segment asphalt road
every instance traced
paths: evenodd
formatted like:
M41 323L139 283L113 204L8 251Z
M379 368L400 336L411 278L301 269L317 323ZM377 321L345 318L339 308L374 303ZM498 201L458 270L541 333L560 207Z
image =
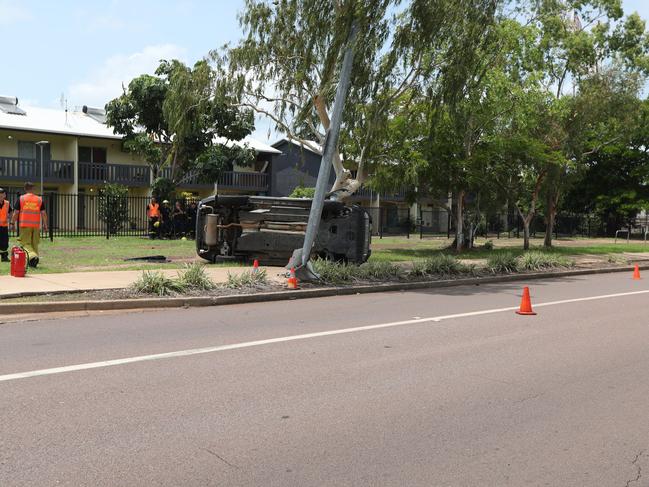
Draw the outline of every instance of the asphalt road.
M137 313L0 324L0 486L181 486L649 486L649 280L633 281L629 275L614 274L532 282L530 288L538 316L517 316L510 308L519 305L520 284L490 285L200 309Z

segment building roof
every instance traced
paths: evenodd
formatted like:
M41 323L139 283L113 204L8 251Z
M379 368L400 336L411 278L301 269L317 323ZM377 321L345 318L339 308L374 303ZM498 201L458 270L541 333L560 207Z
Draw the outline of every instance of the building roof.
M83 109L66 110L25 106L18 110L18 104L16 98L0 97L0 102L4 102L0 108L0 129L18 130L51 134L66 135L121 140L122 136L114 133L112 128L101 122L105 120L103 110L84 106ZM282 152L266 144L253 138L247 137L240 141L231 142L224 138L218 138L214 141L218 143L246 146L258 152L277 154ZM11 100L16 100L14 105ZM1 109L6 105L7 109Z
M323 149L321 145L317 141L305 140L306 143L293 139L283 138L272 144L272 147L276 147L284 143L288 143L304 149L309 151L317 155L322 155ZM314 150L315 147L318 150Z
M25 114L17 114L0 111L0 128L54 134L91 137L115 139L122 139L120 135L114 134L112 129L99 122L81 110L71 110L53 109L33 107L21 107Z
M239 141L230 141L225 138L221 137L214 138L214 142L218 144L231 145L231 144L236 145L243 147L248 147L254 150L259 153L281 154L281 151L275 148L256 139L250 137L246 137Z

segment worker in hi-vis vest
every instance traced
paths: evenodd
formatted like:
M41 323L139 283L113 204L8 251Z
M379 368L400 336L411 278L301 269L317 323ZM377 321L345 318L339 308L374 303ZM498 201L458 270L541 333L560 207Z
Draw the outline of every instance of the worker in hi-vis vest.
M155 197L151 197L150 203L146 207L147 212L149 231L149 237L152 239L160 236L161 232L161 218L160 207Z
M12 227L19 218L19 236L18 240L27 254L29 266L36 268L39 262L38 246L39 247L41 227L45 234L48 230L48 221L44 203L42 197L33 194L33 183L27 182L24 186L25 192L15 204L11 221Z
M12 208L8 200L6 200L6 193L4 189L0 187L0 261L4 262L8 262L9 228L10 219L12 214Z

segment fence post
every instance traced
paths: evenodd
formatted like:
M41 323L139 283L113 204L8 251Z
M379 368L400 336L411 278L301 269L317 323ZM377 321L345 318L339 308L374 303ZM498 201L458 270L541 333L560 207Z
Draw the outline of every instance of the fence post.
M53 241L53 218L50 218L50 222L49 220L50 225L48 225L49 234L49 238L52 243ZM53 207L54 209L53 202L54 194L50 192L50 200L48 205L49 207L50 213L53 217Z
M110 196L111 195L107 194L105 196L106 200L105 205L105 212L106 234L106 239L109 240L110 236L110 213L111 209L110 202Z

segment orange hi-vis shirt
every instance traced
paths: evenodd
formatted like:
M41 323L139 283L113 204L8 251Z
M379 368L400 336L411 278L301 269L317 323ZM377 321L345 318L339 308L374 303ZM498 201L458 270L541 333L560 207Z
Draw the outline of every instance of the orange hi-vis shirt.
M157 217L158 218L160 217L159 204L155 203L156 204L149 204L148 207L148 217L151 218Z
M4 201L2 207L0 207L0 227L8 227L8 223L9 209L10 206L8 201Z
M10 206L9 202L5 200L3 203L2 207L0 207L0 227L8 227L9 219L9 210Z
M40 226L41 211L42 205L42 198L31 193L28 193L20 197L20 206L19 210L20 220L20 228L39 228Z

